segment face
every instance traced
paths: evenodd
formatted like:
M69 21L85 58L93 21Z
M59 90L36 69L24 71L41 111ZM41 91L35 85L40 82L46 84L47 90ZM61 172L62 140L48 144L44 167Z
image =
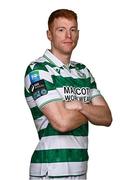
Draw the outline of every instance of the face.
M79 35L79 33L76 21L73 19L70 20L62 17L55 19L51 28L52 29L47 32L48 39L51 41L52 51L53 52L64 54L71 54L73 49L76 47Z

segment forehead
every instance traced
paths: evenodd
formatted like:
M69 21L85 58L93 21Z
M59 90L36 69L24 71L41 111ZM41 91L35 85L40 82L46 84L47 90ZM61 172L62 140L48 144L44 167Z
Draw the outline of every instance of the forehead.
M55 18L53 23L53 27L77 27L77 23L75 19L69 19L62 17L58 17L60 18Z

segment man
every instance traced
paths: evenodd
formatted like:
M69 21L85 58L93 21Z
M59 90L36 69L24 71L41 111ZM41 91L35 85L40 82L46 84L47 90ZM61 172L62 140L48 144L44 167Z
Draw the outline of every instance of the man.
M31 110L40 140L32 156L30 168L30 179L38 180L51 179L68 179L66 180L75 179L75 180L82 179L86 179L88 155L87 153L88 143L88 122L97 125L109 126L112 121L111 113L109 107L97 88L95 81L89 70L82 64L70 60L73 49L76 47L79 35L77 19L76 13L70 10L64 9L60 9L53 12L50 16L48 22L48 27L47 36L51 43L51 49L45 51L44 55L29 65L26 71L25 80L25 94L27 102Z

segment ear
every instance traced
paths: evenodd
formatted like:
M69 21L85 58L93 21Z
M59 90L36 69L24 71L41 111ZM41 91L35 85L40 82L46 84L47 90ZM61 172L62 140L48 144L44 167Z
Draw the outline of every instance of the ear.
M78 40L79 38L79 34L80 30L78 30Z
M47 37L51 42L52 38L52 35L50 30L47 30Z

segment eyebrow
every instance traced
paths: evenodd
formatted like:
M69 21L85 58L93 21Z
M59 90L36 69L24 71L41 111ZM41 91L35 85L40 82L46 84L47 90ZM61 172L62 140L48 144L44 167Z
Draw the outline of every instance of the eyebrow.
M60 26L55 29L64 28L66 29L66 27L62 26ZM73 26L69 29L74 28L76 28L77 30L77 26Z

